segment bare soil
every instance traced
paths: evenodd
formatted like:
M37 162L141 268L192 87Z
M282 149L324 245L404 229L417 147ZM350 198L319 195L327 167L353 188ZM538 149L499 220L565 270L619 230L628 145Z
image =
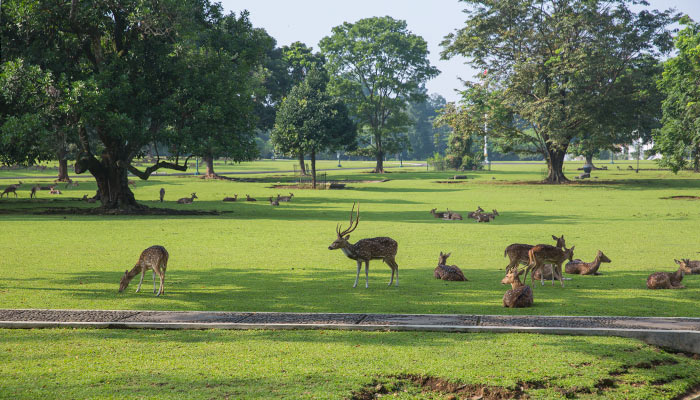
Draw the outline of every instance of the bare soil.
M700 200L700 197L696 196L681 195L677 195L678 196L663 197L660 199L684 200Z

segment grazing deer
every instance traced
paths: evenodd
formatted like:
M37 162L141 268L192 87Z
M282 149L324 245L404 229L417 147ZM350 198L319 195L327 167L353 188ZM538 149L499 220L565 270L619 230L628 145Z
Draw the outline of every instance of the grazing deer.
M160 202L162 203L164 200L165 190L164 188L160 188L159 194Z
M355 205L354 203L350 215L350 226L345 230L341 231L341 227L338 223L336 230L337 238L328 248L329 250L342 249L343 253L349 258L357 261L357 273L355 282L353 288L357 287L362 262L365 262L366 288L368 288L368 271L370 259L381 259L392 269L392 274L389 286L393 283L394 277L394 273L396 273L396 287L399 283L398 278L398 265L395 260L398 246L396 241L388 237L378 237L360 240L354 244L349 243L349 233L354 231L357 227L359 223L359 205L357 212L356 218L353 222L353 214Z
M199 198L195 195L197 194L192 192L191 197L186 197L178 199L177 202L179 204L189 204L193 203L193 200Z
M507 272L506 276L502 279L501 284L511 284L512 288L505 293L503 297L503 306L510 308L523 308L532 306L534 299L533 292L530 286L524 285L520 280L520 275L526 271L524 269L520 271L516 268Z
M62 195L62 192L58 189L54 187L52 187L51 191L50 189L50 194L53 195Z
M9 198L9 194L12 193L16 196L14 197L18 197L16 190L18 189L19 185L12 184L14 185L10 185L4 189L4 191L0 194L0 198L5 195Z
M682 259L680 260L673 260L684 270L684 274L690 275L695 274L700 274L700 261L694 260L692 261L688 259Z
M684 270L681 266L677 271L673 273L659 272L654 273L649 276L647 280L647 287L650 289L681 289L685 288L681 283L684 276Z
M280 202L290 202L293 196L294 196L292 192L288 193L291 195L287 196L280 196L278 193L277 197L277 201Z
M269 197L269 199L270 205L275 206L279 206L279 200L277 199L273 199L273 197Z
M226 197L222 200L225 202L236 202L237 200L238 195L236 194L235 193L234 197Z
M516 267L520 264L529 265L529 250L533 248L533 245L515 243L510 245L505 249L504 253L504 257L508 255L510 262L506 268L506 272ZM556 242L556 247L561 248L565 248L565 241L564 236L558 237L552 235L552 237Z
M39 190L39 186L37 185L36 185L31 188L30 196L30 200L32 198L36 198L37 196L37 191Z
M444 254L440 252L438 264L434 271L434 278L449 281L467 281L463 273L460 268L455 265L446 265L447 258L452 254L450 253Z
M138 293L141 287L146 271L150 269L153 271L153 293L156 294L156 284L155 279L156 273L160 278L160 286L156 296L160 296L164 291L164 279L169 255L166 249L162 246L155 245L148 248L142 252L138 261L131 271L127 270L121 279L119 288L119 292L123 292L128 286L130 281L141 272L141 278L136 291Z
M598 250L595 259L590 263L586 263L579 259L576 259L570 262L565 265L565 272L569 274L592 275L602 275L597 271L602 263L610 263L611 261L608 257L604 255L602 251Z
M449 213L447 212L436 212L437 209L435 208L433 209L431 209L430 212L435 218L445 218L445 216Z
M447 210L447 211L443 218L443 219L448 220L461 220L463 219L461 214L452 212L448 209Z
M564 248L563 250L554 246L541 244L534 247L528 252L530 261L525 273L524 282L526 279L528 272L543 268L545 263L549 263L553 264L554 272L552 276L552 285L554 285L554 277L558 275L561 286L564 286L562 275L561 263L568 258L572 262L575 246L573 246L569 249ZM534 272L531 278L531 283L534 283ZM541 280L541 284L544 285L544 279L542 276Z
M247 194L246 195L246 201L257 201L256 199L251 197Z

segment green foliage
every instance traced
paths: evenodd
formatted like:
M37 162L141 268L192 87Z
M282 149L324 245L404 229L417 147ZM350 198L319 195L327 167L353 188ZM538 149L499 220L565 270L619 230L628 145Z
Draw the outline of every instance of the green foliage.
M419 160L424 159L435 152L444 152L446 147L447 137L451 131L447 126L435 127L434 122L438 115L438 111L444 107L446 103L445 99L441 96L437 94L433 94L421 102L413 102L408 105L407 112L413 121L411 126L407 129L407 136L410 142L411 150L408 154L409 158Z
M690 154L692 158L692 167L696 172L700 170L700 88L698 84L698 76L700 76L700 25L687 19L682 20L687 26L677 34L675 44L678 51L678 55L666 61L663 66L663 75L659 82L659 87L666 97L663 103L663 112L662 127L654 133L655 149L664 156L659 163L675 172L688 166L686 158Z
M426 99L423 83L440 73L427 59L427 44L424 39L408 31L406 21L396 20L388 16L368 18L334 27L331 35L320 40L320 47L327 60L327 67L332 76L331 86L333 93L343 97L360 126L360 146L365 148L363 154L372 153L377 159L376 171L383 172L383 155L402 151L405 147L405 132L411 121L405 110L408 101L418 102Z
M598 136L592 142L612 143L617 138L609 132L632 131L640 124L635 118L619 118L635 114L627 102L631 96L642 96L645 83L628 85L623 72L632 70L644 60L653 59L670 49L670 33L665 28L674 20L670 11L634 11L629 8L633 0L595 1L581 0L523 2L519 0L462 0L470 6L464 11L468 17L465 27L447 36L444 45L443 58L459 54L471 58L475 68L488 71L489 97L514 114L510 124L518 128L505 130L501 136L507 146L517 150L526 143L528 152L533 145L548 161L548 182L562 182L567 180L563 173L564 157L572 141Z

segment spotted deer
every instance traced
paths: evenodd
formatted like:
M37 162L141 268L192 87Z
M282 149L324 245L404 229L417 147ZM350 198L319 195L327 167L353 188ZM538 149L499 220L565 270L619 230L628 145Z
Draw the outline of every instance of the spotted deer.
M438 209L434 208L430 210L431 215L436 218L445 218L445 216L449 213L447 212L436 212L436 210Z
M160 188L159 195L159 197L161 204L164 200L165 190L164 188Z
M192 192L191 197L186 197L178 199L177 202L179 204L189 204L193 203L193 200L199 198L195 195L197 194Z
M565 272L568 274L593 275L602 275L597 271L602 263L610 263L611 261L602 251L598 250L595 258L592 262L588 263L581 261L583 260L578 259L568 262L565 266Z
M398 265L395 260L398 246L396 241L388 237L378 237L358 240L354 245L349 242L350 237L348 234L354 231L358 226L360 217L359 204L357 211L356 217L353 221L353 216L355 208L354 203L350 215L350 226L346 229L341 231L341 226L339 223L336 228L337 238L328 248L330 250L341 249L347 257L357 262L357 273L355 282L353 288L357 287L362 262L365 262L366 288L368 288L368 272L370 259L381 259L391 268L392 272L391 279L388 285L391 286L394 279L394 274L396 274L396 287L399 283L398 278Z
M246 195L246 201L250 201L249 202L253 201L257 201L256 199L251 197L247 194Z
M552 274L552 285L554 285L554 277L558 276L561 285L563 288L562 270L561 265L566 259L573 260L574 246L569 249L561 249L557 247L549 245L544 245L540 244L529 250L529 264L525 270L525 275L523 280L526 281L528 272L543 268L546 262L553 264L554 270L554 274ZM531 277L531 282L534 283L534 273ZM541 282L544 286L544 277L542 275Z
M532 306L534 299L533 292L530 286L524 285L520 280L520 275L524 273L526 269L519 270L516 268L508 271L505 277L502 279L501 284L511 284L512 288L505 293L503 297L503 306L510 308L523 308Z
M277 201L280 202L290 202L293 196L295 196L290 191L289 196L280 196L278 193L277 197Z
M647 280L647 287L650 289L681 289L685 288L681 283L685 274L683 268L679 267L677 271L673 273L659 272L654 273L649 276Z
M467 281L463 273L460 268L455 265L446 265L447 258L452 254L450 253L444 253L440 252L438 264L434 271L434 278L449 281Z
M680 260L673 260L684 270L684 274L692 275L693 274L700 274L700 261L696 260L692 261L688 259L682 259Z
M535 246L533 245L515 243L510 245L505 249L504 253L504 257L508 255L510 262L506 268L506 272L517 267L520 263L525 265L529 264L529 250ZM564 236L558 237L552 235L552 237L556 242L556 247L561 248L565 248L565 241Z
M130 271L126 270L120 281L119 292L123 292L128 286L131 280L140 273L141 277L139 284L136 290L137 294L140 290L146 271L150 269L153 271L153 292L157 297L164 293L164 281L169 255L166 249L162 246L157 245L147 248L142 252L138 261ZM160 287L156 293L156 284L155 279L156 273L160 279Z
M270 205L275 206L279 206L279 200L272 197L269 197L269 199Z
M448 220L463 220L463 218L461 214L453 212L448 209L447 210L447 211L443 218L443 219Z

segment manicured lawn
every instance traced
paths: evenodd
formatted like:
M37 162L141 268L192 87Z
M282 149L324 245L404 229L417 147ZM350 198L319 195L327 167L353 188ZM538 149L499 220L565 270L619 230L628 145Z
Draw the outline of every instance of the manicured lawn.
M390 182L350 182L345 190L301 190L270 187L293 179L289 174L245 175L261 182L206 181L193 177L154 176L148 182L136 181L136 199L151 207L222 211L218 216L92 216L68 214L35 215L46 207L93 207L74 199L95 193L95 185L86 179L57 197L41 191L37 201L28 200L30 184L47 179L27 180L17 198L0 199L0 308L268 311L326 312L674 316L700 317L700 276L685 277L686 290L648 291L644 283L650 272L675 270L674 258L695 258L699 252L697 234L700 202L664 198L700 195L700 181L694 173L645 170L638 174L623 167L593 173L599 178L580 184L556 186L521 184L542 179L543 163L493 165L491 171L468 172L469 180L456 184L436 183L456 174L406 167L380 177L360 170L329 171L329 178L368 181L389 178ZM431 376L460 384L484 384L514 393L522 389L532 397L562 397L672 398L699 383L698 362L625 339L526 335L327 332L196 332L42 330L34 331L0 331L0 398L103 398L107 397L192 398L341 398L370 393L377 387L401 398L444 398L445 392L423 392L405 376ZM512 243L553 243L550 236L564 234L569 246L576 245L575 257L591 261L599 248L614 262L601 266L602 276L576 276L563 287L535 284L535 306L528 309L504 309L501 305L505 246ZM366 237L390 236L399 242L400 287L387 287L391 269L378 260L370 264L370 288L352 288L356 265L339 251L329 251L338 221L346 226L352 202L360 202L361 221L350 242ZM164 297L156 298L147 290L135 294L136 281L122 294L116 293L121 275L136 262L141 251L152 244L163 244L170 253ZM489 224L433 219L427 211L435 207L465 213L479 206L500 211L501 216ZM461 267L470 282L442 282L432 278L439 251L453 252L449 262ZM267 161L219 169L262 171L274 162L280 171L291 168L293 161ZM294 192L293 202L271 208L266 197ZM222 203L221 198L235 194L256 196L257 202ZM195 191L199 199L192 205L176 205L174 201ZM166 204L157 202L159 188L166 188ZM568 163L568 173L572 178L577 164ZM372 163L357 164L370 170Z
M461 388L460 398L499 393L509 397L523 394L536 398L560 398L567 396L580 398L651 399L675 398L700 382L700 363L686 357L662 352L634 341L617 338L597 338L530 335L347 332L335 331L244 331L133 331L55 330L14 331L0 330L0 399L66 398L255 399L287 398L292 399L340 399L378 391L392 398L444 399L454 388ZM450 382L450 387L434 385L435 391L412 382L408 376L429 377ZM489 386L487 391L467 385Z

